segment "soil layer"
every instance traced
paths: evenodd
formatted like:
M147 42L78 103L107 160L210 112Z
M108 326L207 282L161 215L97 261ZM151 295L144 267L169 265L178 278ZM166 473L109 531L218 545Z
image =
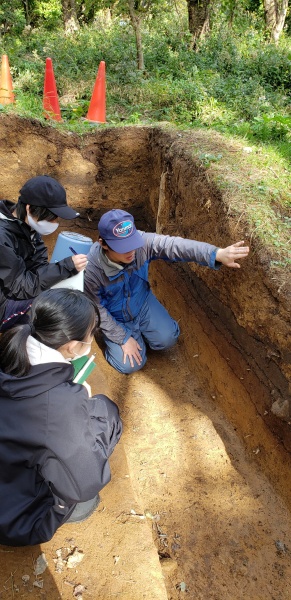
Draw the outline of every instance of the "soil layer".
M124 435L112 458L112 482L102 491L102 504L86 523L62 527L50 542L38 548L1 548L0 598L30 597L50 599L82 597L102 600L117 597L127 600L160 600L186 597L197 600L287 600L291 599L290 576L291 525L290 447L290 297L288 281L283 286L270 270L266 255L261 248L254 248L240 270L212 272L199 266L158 264L151 266L151 282L155 293L181 325L181 336L177 346L166 353L149 352L147 364L141 372L128 376L119 375L104 361L101 340L97 340L98 367L90 377L93 393L104 392L119 404L124 424ZM147 128L103 129L81 139L32 122L3 116L0 120L1 197L16 201L19 189L30 176L46 173L56 177L67 188L69 203L80 210L80 217L71 227L97 240L96 227L100 214L113 207L131 209L140 228L156 228L159 232L205 240L223 246L249 236L245 226L229 214L221 192L191 155L189 144L210 144L199 132L187 135ZM34 576L35 561L43 551L49 564L42 575ZM68 555L77 548L83 553L81 562L69 570ZM46 239L52 251L56 235ZM215 146L226 143L222 138L215 138Z

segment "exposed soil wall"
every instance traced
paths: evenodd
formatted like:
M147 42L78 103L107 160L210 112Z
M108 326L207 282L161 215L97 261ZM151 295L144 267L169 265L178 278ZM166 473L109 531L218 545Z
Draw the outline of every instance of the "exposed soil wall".
M84 218L93 208L97 216L106 210L109 206L123 206L143 207L148 198L150 183L150 159L148 142L150 131L144 128L114 129L103 129L93 134L81 138L71 133L61 133L51 127L43 127L40 123L1 115L0 120L1 197L17 198L19 189L27 179L41 173L49 174L59 180L66 188L69 202L72 206L83 208L82 214ZM96 220L93 225L96 229Z
M291 343L290 326L290 306L291 300L290 273L285 274L287 280L281 289L269 266L270 260L263 248L257 249L254 242L251 255L246 266L240 271L234 272L223 268L219 274L195 265L184 265L184 271L192 283L195 298L215 321L228 332L229 341L237 346L271 396L267 404L261 406L258 398L258 408L261 413L263 408L288 423L290 416ZM174 135L153 131L151 148L156 177L156 185L152 187L152 203L157 216L157 230L163 233L167 232L187 237L210 241L219 246L223 246L239 239L249 240L250 234L246 227L238 223L238 219L228 213L228 205L219 189L212 183L207 174L192 158L189 136L184 141ZM289 427L282 426L282 437L290 450ZM267 422L275 427L276 420L270 417ZM221 140L221 151L226 142Z
M57 178L66 188L70 204L81 211L81 215L74 227L96 229L96 224L101 213L113 207L130 208L140 227L156 228L159 232L199 239L223 246L240 239L249 240L249 234L243 223L231 214L222 193L213 182L209 174L193 156L193 142L202 144L207 134L203 132L185 134L143 127L132 127L121 129L101 129L80 138L73 134L59 132L51 127L43 127L40 123L3 115L0 119L1 198L17 199L19 189L29 177L45 173ZM201 361L201 372L211 388L219 390L222 384L227 390L227 379L221 378L221 368L203 364L202 356L192 344L196 325L187 317L188 305L197 305L196 311L207 316L206 337L213 343L223 363L236 374L245 393L246 403L241 408L228 401L223 408L240 429L250 410L259 415L263 425L273 436L273 445L281 450L289 466L291 448L290 433L291 414L290 403L291 356L290 311L290 285L280 285L269 267L269 261L263 248L256 248L255 241L251 254L240 270L222 269L217 273L191 264L171 266L171 275L162 275L162 295L171 312L177 312L169 294L174 278L185 299L182 338L190 365L192 361ZM216 136L215 142L223 147L227 142ZM269 457L267 450L263 467L268 468Z

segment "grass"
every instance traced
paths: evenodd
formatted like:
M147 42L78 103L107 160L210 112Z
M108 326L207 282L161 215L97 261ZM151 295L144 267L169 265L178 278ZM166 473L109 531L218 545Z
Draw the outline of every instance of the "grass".
M251 244L253 240L262 244L273 257L270 265L285 268L291 268L291 204L290 171L287 161L271 146L245 146L240 138L231 136L225 137L213 133L210 140L205 141L205 136L198 138L193 148L193 154L209 171L223 193L224 199L228 206L228 213L234 216L238 222L247 223Z
M136 69L135 58L136 53L133 33L128 23L112 22L111 26L92 28L85 27L73 36L64 36L61 31L48 32L40 28L29 35L3 38L3 52L8 53L15 90L16 104L1 108L5 112L14 112L28 118L36 118L44 123L42 103L45 57L52 57L63 119L63 123L50 122L54 127L84 135L96 127L85 121L99 63L102 59L106 61L107 105L107 123L101 127L142 124L155 126L167 122L171 127L188 132L198 128L206 130L208 142L201 148L193 148L193 154L217 181L229 201L229 209L247 222L252 235L273 250L277 263L289 268L291 262L290 251L291 192L290 188L291 162L291 41L286 36L277 48L267 42L257 22L243 17L239 29L230 31L224 23L219 23L197 53L188 50L189 38L184 14L179 23L165 15L158 24L152 23L150 29L145 26L143 36L146 70L143 74ZM225 143L217 142L216 131ZM235 152L229 151L228 146L238 148Z

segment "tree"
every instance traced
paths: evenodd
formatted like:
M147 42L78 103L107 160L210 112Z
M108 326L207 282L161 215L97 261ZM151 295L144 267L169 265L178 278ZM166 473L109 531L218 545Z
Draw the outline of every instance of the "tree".
M288 0L264 0L264 6L266 27L270 33L272 40L277 44L284 27L286 17L288 8Z
M209 30L209 21L211 0L187 0L189 30L192 36L191 46L195 49L197 45L197 41L206 34Z
M106 8L123 18L129 18L135 34L137 58L137 66L139 70L143 71L145 68L142 41L142 27L144 19L151 18L159 10L163 10L165 4L169 4L168 0L99 0L99 8ZM88 0L92 3L93 0Z
M79 24L78 20L77 15L75 0L62 0L62 13L64 26L67 33L71 33L79 29Z
M27 0L23 0L22 3L24 8L26 23L27 26L30 25L30 10L29 1Z
M22 31L25 25L25 18L24 14L23 7L21 0L2 0L0 3L0 34L3 35L13 32L17 34Z
M134 30L136 40L137 56L137 63L138 69L143 71L145 67L144 62L144 58L142 44L141 26L142 22L142 16L139 11L140 7L139 6L139 2L135 0L128 0L129 10L130 17L132 26Z
M151 18L156 18L165 11L167 11L175 4L176 0L127 0L127 9L125 8L129 13L131 24L134 30L136 42L137 54L137 65L139 70L144 70L145 68L142 44L142 27L143 21L153 19ZM122 0L119 0L118 5L122 6Z

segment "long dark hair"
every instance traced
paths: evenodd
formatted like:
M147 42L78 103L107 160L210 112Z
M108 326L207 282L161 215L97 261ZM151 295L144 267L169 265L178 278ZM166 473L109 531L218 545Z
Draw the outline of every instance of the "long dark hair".
M26 345L28 336L32 335L38 341L51 348L56 349L73 340L81 341L90 334L94 334L100 324L100 317L98 309L93 299L88 298L83 292L77 290L58 288L42 292L33 302L31 310L31 317L30 324L19 325L3 333L0 339L0 369L6 373L19 377L26 375L31 367L27 352Z

